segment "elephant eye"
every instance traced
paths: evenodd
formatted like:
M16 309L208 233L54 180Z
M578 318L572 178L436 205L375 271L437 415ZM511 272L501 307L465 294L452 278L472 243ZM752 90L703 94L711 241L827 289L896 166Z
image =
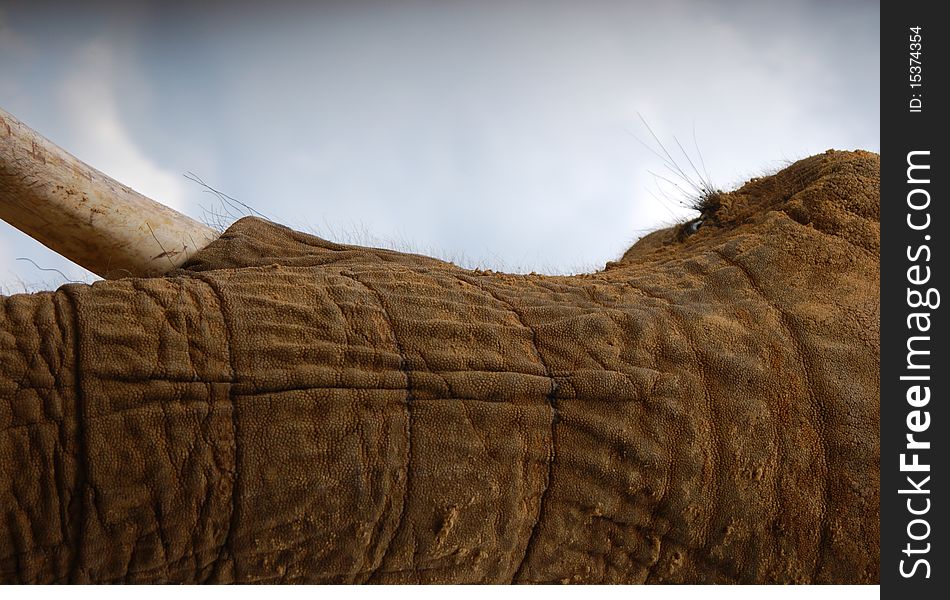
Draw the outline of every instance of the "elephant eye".
M699 218L689 222L685 225L685 230L688 235L695 233L702 225L704 220L701 218Z

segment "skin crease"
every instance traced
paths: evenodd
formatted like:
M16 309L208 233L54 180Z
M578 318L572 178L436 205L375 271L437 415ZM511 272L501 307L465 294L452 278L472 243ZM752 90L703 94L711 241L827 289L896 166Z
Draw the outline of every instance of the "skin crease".
M0 299L0 578L2 582L280 582L875 583L879 577L879 158L875 153L828 151L723 195L694 232L678 227L651 233L601 272L571 277L511 275L463 269L434 259L390 251L338 245L251 217L241 220L181 269L159 278L122 279Z

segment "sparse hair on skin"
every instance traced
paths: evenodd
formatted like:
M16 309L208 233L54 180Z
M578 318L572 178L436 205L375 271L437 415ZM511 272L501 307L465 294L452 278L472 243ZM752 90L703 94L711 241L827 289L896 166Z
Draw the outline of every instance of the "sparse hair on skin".
M220 202L220 208L202 206L203 214L202 222L206 225L222 232L239 219L246 216L255 216L270 220L268 217L249 205L207 184L196 174L190 171L183 175L186 179L201 186L204 192L212 195Z
M94 274L88 273L75 274L71 277L59 269L42 266L32 259L27 257L16 257L15 261L22 261L30 263L36 271L55 273L60 279L47 279L36 282L28 282L16 274L10 273L10 278L0 280L0 295L28 294L55 289L63 285L72 283L85 284L90 284L99 279Z
M700 213L699 217L679 224L676 237L679 242L694 233L706 222L715 219L715 213L721 206L724 192L713 184L697 142L694 125L693 132L693 142L697 157L695 161L674 135L672 139L689 166L689 169L683 167L662 142L642 114L636 113L659 149L655 148L634 135L638 142L659 158L670 172L670 178L651 171L647 171L656 178L670 184L685 197L677 201L683 206Z

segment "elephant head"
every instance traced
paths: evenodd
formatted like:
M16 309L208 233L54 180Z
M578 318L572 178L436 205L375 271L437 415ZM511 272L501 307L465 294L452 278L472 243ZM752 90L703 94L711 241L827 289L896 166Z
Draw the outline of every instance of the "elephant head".
M243 218L220 235L158 208L60 151L0 113L0 214L15 223L50 224L34 236L107 276L133 276L0 299L0 581L21 582L876 582L879 576L879 156L829 150L721 195L698 222L653 232L601 271L577 276L514 275L461 268L426 256L340 245L256 218ZM138 237L113 238L95 213L59 209L93 202L102 212L136 216Z

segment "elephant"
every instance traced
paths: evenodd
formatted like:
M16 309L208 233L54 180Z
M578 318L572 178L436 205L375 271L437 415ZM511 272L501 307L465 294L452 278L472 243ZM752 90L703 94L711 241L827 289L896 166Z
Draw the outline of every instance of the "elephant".
M426 256L335 243L255 217L242 218L220 234L150 202L65 153L6 113L0 113L0 215L27 231L36 222L31 234L108 278L0 300L0 580L8 583L873 583L879 580L879 272L880 238L879 155L863 151L827 151L708 198L700 219L651 232L601 271L571 276L521 275L466 269ZM103 233L100 222L129 224L125 233Z

